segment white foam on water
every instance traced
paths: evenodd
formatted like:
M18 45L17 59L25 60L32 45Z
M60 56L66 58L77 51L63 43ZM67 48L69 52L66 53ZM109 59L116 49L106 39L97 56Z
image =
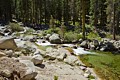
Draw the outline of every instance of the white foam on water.
M57 44L51 44L51 43L47 41L46 40L44 44L42 41L38 41L34 43L38 44L36 45L47 46L52 46Z
M93 52L85 51L84 48L78 47L80 48L74 49L73 50L75 55L88 54L96 54Z

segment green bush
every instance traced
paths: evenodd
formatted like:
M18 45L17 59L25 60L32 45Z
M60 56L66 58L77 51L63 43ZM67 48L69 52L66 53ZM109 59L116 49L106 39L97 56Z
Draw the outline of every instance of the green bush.
M57 33L60 31L60 28L57 28L53 29L51 28L47 30L46 29L44 33L48 34Z
M94 39L101 40L101 38L97 33L91 32L87 35L87 38L93 40Z
M16 23L10 23L9 25L11 26L9 27L12 31L13 32L19 32L24 30L23 27L22 27Z
M68 42L71 42L75 40L78 41L81 37L82 39L82 35L72 32L66 32L64 36L64 40Z
M30 29L26 30L25 34L30 34L34 32L34 29Z

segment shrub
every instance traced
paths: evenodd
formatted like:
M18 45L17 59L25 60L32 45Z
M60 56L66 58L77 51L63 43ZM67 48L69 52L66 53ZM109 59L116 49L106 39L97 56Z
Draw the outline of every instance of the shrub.
M88 40L89 39L93 39L92 40L94 39L101 40L101 38L97 33L91 32L87 35Z
M30 34L34 32L34 29L27 29L25 33L26 34Z
M64 36L64 40L68 42L71 42L75 40L78 41L81 37L82 39L82 35L72 32L66 32Z
M57 35L60 31L60 28L56 27L58 28L53 29L51 28L47 30L46 29L44 33L48 34L57 33Z
M22 27L16 23L10 23L9 25L11 26L9 27L12 31L13 32L19 32L24 30L23 27Z

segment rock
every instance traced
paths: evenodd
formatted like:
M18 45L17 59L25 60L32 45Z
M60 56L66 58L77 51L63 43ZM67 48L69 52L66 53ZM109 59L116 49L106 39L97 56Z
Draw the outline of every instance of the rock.
M86 70L87 67L83 66L80 66L80 69L85 70Z
M35 37L32 35L27 35L23 37L24 42L25 41L29 41L33 39Z
M9 57L12 57L13 55L13 50L8 50L6 52L5 50L5 54Z
M49 41L52 43L61 43L61 38L60 40L59 34L54 34L49 37Z
M86 73L85 72L83 76L86 78L88 78L90 74Z
M0 80L5 80L4 77L0 76Z
M108 38L102 38L102 40L101 41L105 43L109 42L111 40Z
M12 58L8 58L8 57L2 57L2 58L0 58L0 76L4 77L5 79L7 79L7 77L10 77L9 79L12 80L14 79L12 77L10 77L12 74L13 76L15 75L15 76L18 76L19 79L18 80L22 80L20 79L21 77L24 76L27 69L26 69L26 66L18 61L19 61ZM16 74L13 73L16 72ZM3 74L1 75L1 73ZM12 78L12 79L11 78Z
M3 76L8 78L11 77L12 72L8 71L10 70L4 69L6 70L2 70L0 74Z
M49 40L49 38L51 35L52 34L48 34L45 36L46 40Z
M66 53L60 53L57 57L58 60L64 60L64 57L65 59L67 55L66 54Z
M79 39L79 43L82 43L83 41L83 39Z
M38 39L33 37L33 38L29 40L32 42L36 42L37 40Z
M93 44L95 47L99 46L99 41L97 40L93 40Z
M84 41L80 44L81 47L88 48L88 41L86 40Z
M113 44L109 42L104 42L106 43L101 43L100 46L100 51L114 51L115 49L114 45Z
M72 55L70 56L66 56L68 57L64 59L64 63L65 62L71 65L75 65L75 62L78 61L77 57L76 57Z
M48 47L46 50L46 52L50 53L48 52L53 52L53 48L51 47Z
M27 74L22 78L20 79L23 80L35 80L35 76L36 77L38 73L37 72L33 72L29 74Z
M14 50L17 49L17 46L13 38L4 38L0 40L0 49L10 49Z
M26 68L26 72L25 73L21 78L21 80L32 80L36 77L38 73L35 71L35 67L33 63L34 62L32 62L29 60L21 60L19 61L27 66Z
M50 53L47 53L47 56L51 57L49 58L53 60L57 58L59 54L58 52L54 52Z
M113 44L117 50L118 49L120 48L120 41L115 41Z
M17 59L22 60L30 60L31 61L32 60L32 56L21 56Z
M35 64L33 65L38 65L42 64L43 60L43 57L40 55L35 55L31 58L33 59L31 61Z
M0 52L0 57L2 57L6 56L6 54L2 52Z
M40 55L41 53L39 49L36 49L36 52L35 50L34 55Z
M90 70L86 69L85 72L86 73L91 74Z
M58 54L57 59L61 60L65 60L63 59L67 57L67 55L70 55L70 52L67 50L63 48L58 48L58 50L59 56Z
M79 66L84 64L79 60L74 63Z

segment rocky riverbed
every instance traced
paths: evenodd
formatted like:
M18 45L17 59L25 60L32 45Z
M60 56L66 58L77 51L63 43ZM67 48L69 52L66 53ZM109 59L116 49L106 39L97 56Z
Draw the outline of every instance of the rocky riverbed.
M98 76L95 73L92 68L90 68L83 64L79 59L77 55L75 55L74 51L72 52L68 49L66 49L65 45L53 45L45 47L45 49L44 50L40 48L39 49L39 45L36 45L36 41L39 40L44 40L41 42L45 43L44 39L42 39L36 36L37 32L34 32L34 34L30 35L24 35L24 32L21 32L19 37L14 35L12 35L17 33L11 33L10 30L7 32L12 34L9 34L7 36L4 34L7 27L2 27L1 30L3 34L3 35L0 36L1 37L0 40L0 80L54 80L55 75L58 79L59 80L89 80L87 79L94 80L100 80ZM76 47L74 44L72 47ZM53 39L52 37L51 39ZM54 40L53 42L55 42ZM23 35L25 36L22 36Z

